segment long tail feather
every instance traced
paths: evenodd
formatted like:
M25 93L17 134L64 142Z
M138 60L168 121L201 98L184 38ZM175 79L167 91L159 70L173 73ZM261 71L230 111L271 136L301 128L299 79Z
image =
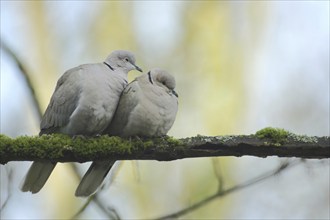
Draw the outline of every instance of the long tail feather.
M93 162L79 184L79 185L76 190L75 195L79 197L86 197L91 195L96 192L96 191L100 186L103 182L104 179L108 173L115 161L106 161L102 162Z
M56 163L50 162L41 162L35 161L31 166L28 172L21 185L21 189L24 193L29 191L33 193L38 193L41 189L45 184L52 172L56 165Z

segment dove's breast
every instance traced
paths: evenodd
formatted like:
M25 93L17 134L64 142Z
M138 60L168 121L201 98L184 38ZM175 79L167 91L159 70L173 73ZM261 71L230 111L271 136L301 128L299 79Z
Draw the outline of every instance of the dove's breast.
M81 76L81 84L79 94L79 100L76 108L70 117L69 124L62 129L67 131L67 133L92 135L101 134L111 121L117 106L122 91L126 84L125 80L118 77L103 66L95 65L90 65L80 72Z

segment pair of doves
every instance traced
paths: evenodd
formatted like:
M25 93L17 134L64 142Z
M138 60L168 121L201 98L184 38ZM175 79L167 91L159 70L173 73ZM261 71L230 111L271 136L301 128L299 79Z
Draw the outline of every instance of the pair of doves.
M65 72L58 81L55 89L41 122L39 135L55 133L61 133L73 136L81 135L92 136L104 134L123 137L139 136L150 137L166 135L174 122L178 107L178 94L174 91L175 85L175 78L164 70L156 68L138 77L128 84L127 79L128 72L132 70L142 71L135 63L135 56L129 51L118 50L112 52L103 63L89 64L80 65ZM75 193L76 196L89 196L96 192L113 165L115 161L95 161L91 165L81 181ZM34 161L21 185L21 191L36 193L40 191L56 166L56 162L46 161Z

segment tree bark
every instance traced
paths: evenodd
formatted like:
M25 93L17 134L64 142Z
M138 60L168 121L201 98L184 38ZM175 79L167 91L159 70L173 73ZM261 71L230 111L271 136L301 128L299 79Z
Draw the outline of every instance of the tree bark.
M175 139L169 137L145 139L138 138L124 139L117 137L109 137L105 135L97 137L76 137L72 138L61 134L45 135L38 137L32 137L24 136L13 139L4 135L0 135L0 163L5 164L11 161L24 161L47 160L58 162L82 162L113 159L118 160L149 160L168 161L186 158L201 157L233 156L237 157L246 156L266 157L270 156L287 157L294 157L310 159L330 158L330 141L329 136L321 137L300 136L289 133L284 137L268 135L268 133L257 133L254 135L224 136L197 136L189 138Z

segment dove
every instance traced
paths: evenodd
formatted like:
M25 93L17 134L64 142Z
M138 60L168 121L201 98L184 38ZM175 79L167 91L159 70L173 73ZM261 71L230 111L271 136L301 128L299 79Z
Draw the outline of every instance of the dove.
M149 72L138 77L125 88L121 97L114 117L105 133L113 136L128 137L136 136L149 137L158 137L166 135L174 123L178 108L178 94L174 91L176 84L174 77L164 70L157 68L150 70Z
M107 57L103 63L85 64L70 69L63 74L58 81L56 87L49 104L41 120L39 135L57 133L61 133L69 135L73 137L78 135L93 136L102 134L112 120L122 92L127 84L127 76L129 71L134 70L142 71L135 63L135 57L131 52L122 50L115 50ZM23 181L20 189L24 192L29 191L33 193L39 192L46 182L56 165L56 162L46 161L35 161L31 166Z
M154 68L146 74L140 76L127 85L122 94L114 117L110 124L104 133L111 136L130 137L134 136L147 137L156 137L165 136L172 126L175 120L178 109L178 94L174 91L176 83L174 77L164 70L158 68ZM94 161L84 176L76 191L76 195L81 196L88 196L96 192L113 165L115 161Z

